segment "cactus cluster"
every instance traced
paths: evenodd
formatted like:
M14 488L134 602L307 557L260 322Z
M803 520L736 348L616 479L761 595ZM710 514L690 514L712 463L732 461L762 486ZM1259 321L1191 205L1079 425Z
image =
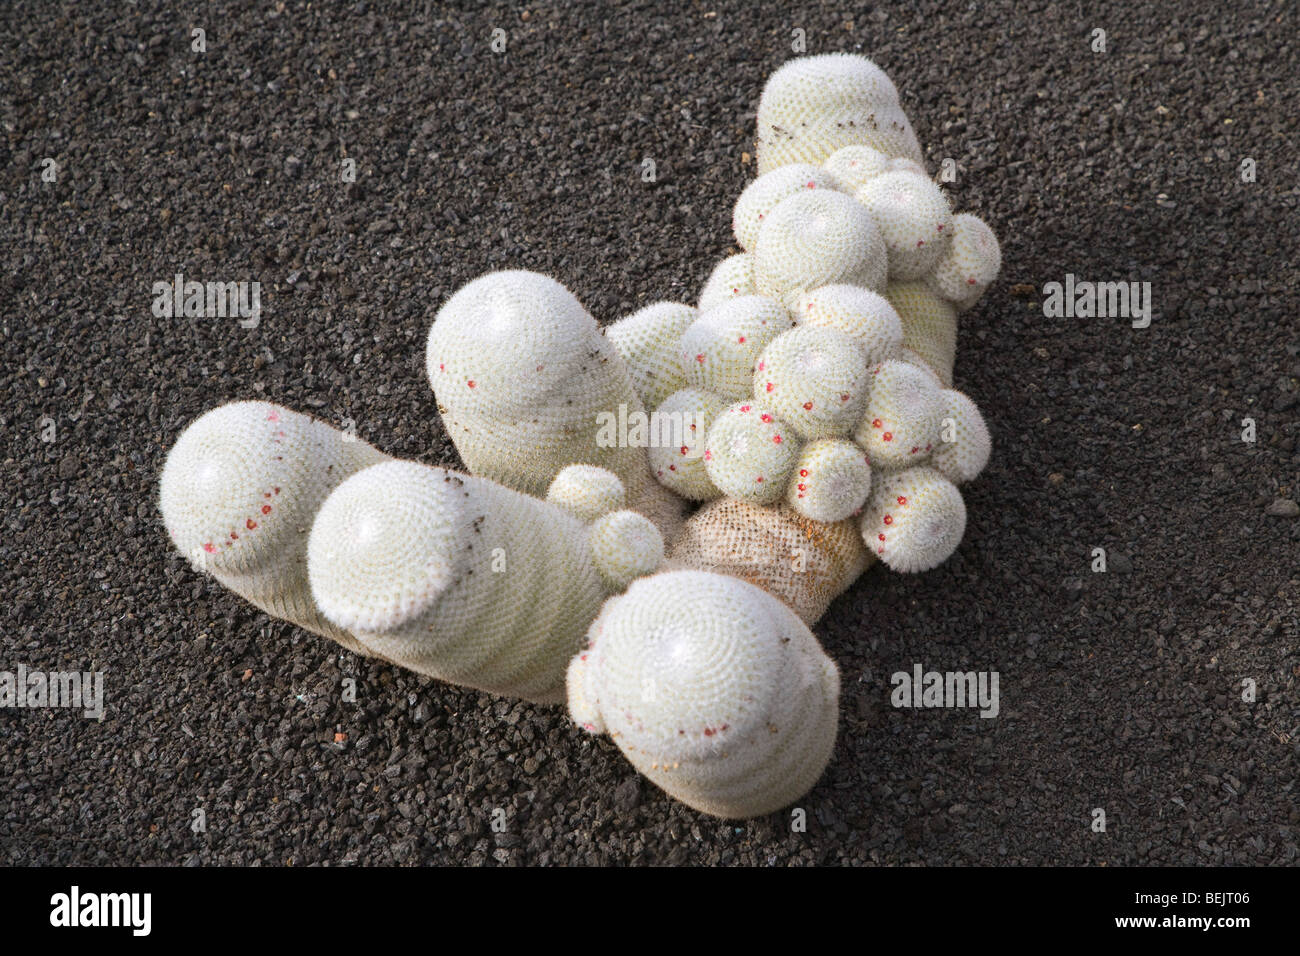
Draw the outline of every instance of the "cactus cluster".
M591 734L607 734L635 767L670 795L707 814L738 819L778 810L808 792L828 763L838 726L839 673L807 626L876 559L905 573L933 568L957 548L967 519L958 485L977 477L990 456L989 432L975 403L952 387L958 313L971 309L997 275L1000 254L993 232L975 216L953 214L943 191L926 177L919 145L888 77L865 57L834 55L795 60L772 75L758 108L758 176L735 203L731 227L742 251L717 263L695 305L660 301L601 329L572 293L550 277L519 271L488 273L443 303L428 335L425 366L445 426L471 475L396 459L304 415L262 401L227 404L199 418L178 438L161 477L160 510L175 545L198 567L261 608L355 650L442 680L541 703L566 702L572 718ZM674 425L671 441L608 440L609 416L623 425L637 417Z
M790 609L762 589L725 575L699 571L669 571L635 582L624 594L607 602L591 629L587 647L572 659L568 675L568 704L573 719L592 734L608 734L640 772L678 800L706 813L725 818L754 817L780 809L805 793L818 780L829 759L837 731L839 673L809 630Z
M259 607L352 649L449 682L539 702L562 700L566 666L605 599L661 565L665 548L658 531L645 516L622 508L626 493L616 474L590 465L562 469L545 501L486 479L390 458L362 442L300 413L265 402L238 402L207 412L185 430L170 453L160 481L160 507L174 544L199 568Z
M652 474L668 488L697 502L725 498L758 506L784 506L803 518L831 524L853 518L869 552L897 571L928 571L948 557L963 538L966 514L957 485L975 479L990 456L989 432L974 402L952 387L959 313L972 308L999 273L1001 255L993 231L973 214L954 215L944 191L925 174L920 151L888 77L864 58L838 54L795 60L772 75L758 113L760 175L743 190L733 210L731 231L743 251L721 260L701 292L697 319L679 334L675 377L668 344L675 327L655 339L660 382L684 379L692 391L666 395L658 406L644 394L648 408L707 407L710 426L702 444L703 471L680 464L667 474L657 461ZM635 320L640 336L652 336L643 313L612 325L612 337ZM796 581L780 593L791 601ZM685 305L674 312L684 324Z

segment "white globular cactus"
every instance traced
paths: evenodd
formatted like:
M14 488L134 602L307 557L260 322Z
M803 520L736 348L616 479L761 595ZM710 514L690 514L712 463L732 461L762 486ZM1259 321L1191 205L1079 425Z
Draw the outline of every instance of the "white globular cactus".
M655 408L669 395L686 385L677 352L677 345L681 335L700 315L693 306L672 302L660 302L645 307L609 325L604 333L618 351L630 374L634 388L645 409Z
M967 517L963 497L954 484L933 468L923 466L875 476L873 490L860 518L860 529L864 541L888 567L899 572L918 572L931 570L947 559L955 550L963 537Z
M868 370L861 351L850 337L833 329L810 326L798 326L774 338L760 356L753 377L753 394L771 405L775 411L801 438L810 439L848 436L857 424L867 398Z
M800 442L795 432L777 416L772 406L751 399L731 405L717 417L709 431L704 454L705 466L711 482L729 497L758 505L773 504L782 498L800 451Z
M896 357L902 346L903 334L901 320L896 310L882 294L868 289L844 284L833 284L811 290L801 296L793 315L800 325L833 329L849 336L860 347L866 364L871 365Z
M308 572L313 596L326 617L384 658L423 675L493 693L546 703L562 699L564 670L609 591L595 566L584 525L562 509L484 479L410 462L390 461L360 471L334 490L319 511L308 544Z
M936 388L942 391L947 387L938 374L922 356L914 350L906 347L898 349L897 359L910 365L923 372Z
M687 382L690 386L711 391L726 398L735 399L749 395L756 359L771 340L794 325L780 302L763 296L746 296L729 300L702 314L682 335L678 343L678 356Z
M615 474L605 469L589 465L571 465L561 470L552 482L547 492L545 500L565 510L586 525L609 513L624 508L626 504L626 493L622 483Z
M161 476L159 505L165 525L176 547L200 570L210 573L223 585L271 615L337 641L351 651L369 653L347 630L323 618L311 595L307 577L308 528L329 493L352 474L389 458L368 444L312 418L264 401L227 403L202 415L183 432L169 454Z
M973 307L998 275L1001 265L1000 246L991 228L979 218L968 212L954 216L952 241L927 281L933 292L952 303L959 313Z
M543 495L560 469L576 462L596 465L617 473L628 492L629 507L648 515L670 538L680 521L680 503L651 478L645 449L625 442L606 440L601 433L621 414L645 413L629 374L613 345L574 296L554 279L532 272L508 271L487 274L461 288L441 307L429 333L425 364L448 432L470 471L531 495Z
M936 373L945 387L951 387L955 362L957 331L957 312L952 304L936 295L923 282L892 282L885 288L885 295L900 316L903 330L903 347L917 353L928 367Z
M782 200L803 190L816 189L842 191L840 182L826 169L806 164L792 164L775 169L751 182L742 192L733 210L733 232L739 245L749 253L754 251L760 229L770 214Z
M665 551L663 538L653 523L638 513L627 510L618 510L602 516L592 523L589 530L589 540L595 565L609 592L623 591L634 579L653 573L663 563Z
M668 428L671 441L653 441L648 451L653 475L666 487L687 500L707 501L723 494L709 479L703 455L708 432L717 416L727 408L727 401L712 392L694 388L684 388L670 395L652 414L651 423L662 439L662 429Z
M925 176L905 171L891 171L868 180L857 191L857 198L869 211L879 226L887 248L889 277L891 281L906 281L919 279L931 272L950 247L953 233L953 217L949 203L939 186Z
M873 384L865 412L853 437L865 451L873 467L889 470L895 470L919 464L927 459L938 439L944 405L941 391L926 372L902 361L886 361L872 371Z
M753 257L747 253L741 253L724 258L713 270L701 291L697 305L700 312L704 313L730 299L756 294L753 270Z
M782 200L767 217L759 231L754 253L755 286L759 293L780 299L788 309L796 309L800 296L811 289L834 283L845 283L872 289L883 289L887 277L888 259L885 242L879 226L862 204L846 194L827 190L802 190Z
M823 168L834 176L840 182L855 189L868 180L891 170L890 159L883 153L868 146L855 145L843 147L832 154L825 161Z
M573 658L568 673L568 701L572 718L590 732L608 734L636 769L671 796L701 812L731 820L760 816L788 806L814 786L830 759L837 730L839 673L806 626L782 603L758 588L728 576L698 571L674 571L637 581L622 596L611 599L591 627L588 647Z
M991 457L992 442L988 427L979 409L971 399L959 390L944 390L942 394L944 402L939 439L931 455L931 465L953 483L959 485L972 481L981 473Z
M766 82L757 111L757 161L759 174L795 162L821 164L841 147L865 144L891 157L906 157L920 164L924 157L910 124L899 103L897 89L882 69L863 56L835 53L794 59L779 68Z
M821 522L837 522L848 518L860 509L867 500L871 488L872 472L862 448L853 442L840 439L821 439L805 445L796 463L794 476L788 486L787 501L791 508L806 518Z

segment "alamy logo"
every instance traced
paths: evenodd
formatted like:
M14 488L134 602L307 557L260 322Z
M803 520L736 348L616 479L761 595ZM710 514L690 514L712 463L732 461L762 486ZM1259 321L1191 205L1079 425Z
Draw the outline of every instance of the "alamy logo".
M957 708L980 707L980 718L995 718L999 712L999 672L950 672L924 671L923 665L915 663L911 674L899 671L890 677L894 688L891 694L891 704L897 708L925 708L938 707Z
M680 448L682 455L689 459L701 457L706 424L703 414L689 415L683 412L653 412L648 415L640 409L629 412L626 404L619 404L617 413L603 410L596 415L597 426L596 445L602 448L623 447L664 448Z
M85 718L100 719L104 713L103 672L56 672L28 671L25 665L19 665L16 672L0 671L0 708L67 708L82 709Z
M1096 282L1079 280L1072 274L1067 274L1064 283L1048 282L1043 286L1044 301L1042 307L1044 316L1051 318L1071 317L1130 318L1132 327L1138 330L1150 327L1152 312L1151 282Z
M172 282L158 281L152 285L153 302L152 311L154 316L160 318L186 317L195 318L215 318L238 317L242 328L256 328L260 320L260 281L200 282L196 280L185 280L182 273L177 273Z
M151 893L81 893L78 886L73 885L69 893L54 894L51 898L50 924L54 927L131 927L134 936L148 936L151 931Z

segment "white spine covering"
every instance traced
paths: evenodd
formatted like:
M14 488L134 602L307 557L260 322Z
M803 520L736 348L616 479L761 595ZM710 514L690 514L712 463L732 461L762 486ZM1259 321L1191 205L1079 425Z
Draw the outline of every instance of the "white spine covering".
M760 176L780 166L795 163L822 164L842 147L857 145L869 146L890 157L902 157L923 164L921 147L900 104L896 88L884 71L865 57L848 54L834 53L793 59L778 69L766 82L757 111L757 170Z
M629 506L651 518L669 541L680 525L682 502L651 479L645 448L599 439L604 416L645 412L628 373L615 348L575 297L557 281L534 272L510 271L487 274L463 287L442 306L430 330L426 355L427 371L449 434L470 471L531 495L542 496L560 469L575 463L593 464L616 473L627 489Z
M671 796L704 813L734 819L761 816L791 804L811 788L828 764L837 732L839 673L806 626L785 605L757 587L727 576L697 571L674 571L639 580L623 596L610 599L591 628L588 648L573 659L568 676L569 707L574 720L590 731L607 733L638 770Z
M323 505L312 530L307 554L312 592L324 615L384 658L418 673L489 692L545 703L561 700L565 669L607 594L593 561L584 524L560 508L484 479L398 460L363 470L341 485Z
M334 640L354 652L368 653L348 632L326 621L312 599L307 580L307 533L319 508L333 489L359 470L389 458L371 446L310 417L265 401L232 402L207 412L187 427L168 455L161 478L159 503L164 523L175 545L198 570L209 572L222 584L267 613Z
M698 312L693 306L672 302L659 302L639 310L609 325L605 331L606 337L614 344L630 373L635 390L647 410L657 408L669 395L685 386L685 378L679 359L677 345L681 335L698 317Z

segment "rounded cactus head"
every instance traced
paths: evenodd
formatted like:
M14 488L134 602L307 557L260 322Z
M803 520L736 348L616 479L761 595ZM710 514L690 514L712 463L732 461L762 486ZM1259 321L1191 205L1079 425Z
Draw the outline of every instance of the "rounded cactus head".
M648 452L652 473L662 485L689 500L704 501L718 497L723 493L709 479L703 454L709 430L717 417L727 406L726 401L712 392L694 388L686 388L673 393L655 411L651 418L652 426L661 430L667 427L673 440L652 442Z
M324 503L312 528L308 552L309 579L317 602L329 620L349 630L374 631L395 629L431 608L465 572L466 551L461 519L465 480L449 472L406 461L393 461L361 471L342 484Z
M663 562L665 550L663 537L653 523L647 518L633 511L621 510L604 515L593 522L589 530L589 539L594 564L610 591L622 591L635 579L653 573Z
M868 366L896 357L902 345L903 335L901 320L896 310L883 295L872 290L846 284L832 284L808 291L799 298L794 314L799 325L834 329L848 335L859 347Z
M757 111L757 161L759 174L795 162L821 164L837 150L850 145L867 145L891 157L906 156L920 163L923 154L908 119L899 105L897 90L883 70L863 56L835 53L792 59L771 75L764 88Z
M563 509L585 524L589 524L602 516L626 507L626 495L624 486L616 474L600 467L589 465L570 465L561 470L556 476L546 494L546 501Z
M754 253L755 283L759 293L779 298L790 310L796 308L800 296L809 290L836 282L872 288L884 288L888 265L885 243L877 223L862 204L842 193L823 190L803 190L782 200L768 216L760 229Z
M728 300L704 313L682 335L678 343L678 355L688 386L708 390L727 398L737 399L749 396L754 367L759 355L770 341L793 325L785 308L776 300L763 296L746 296Z
M829 759L836 731L839 673L807 629L786 607L754 586L727 576L695 571L675 571L637 580L623 596L611 598L590 630L588 648L578 654L568 673L568 699L573 718L592 731L607 731L637 769L672 796L700 811L732 819L769 813L798 798L814 784Z
M225 404L202 415L187 427L169 453L161 476L159 505L165 525L176 546L196 567L215 572L247 574L297 555L305 545L305 528L332 488L358 468L381 461L386 457L364 442L353 440L322 422L265 401L242 401Z
M905 362L892 360L880 364L872 373L873 381L865 412L853 437L866 452L873 467L892 470L919 464L929 456L938 437L944 404L941 393L928 373Z
M788 486L786 499L791 508L806 518L821 522L837 522L849 518L866 502L871 488L872 472L862 448L853 442L839 439L825 439L807 443L795 465L795 473Z
M349 633L327 621L313 600L307 580L308 531L318 510L333 488L358 471L388 458L373 447L322 422L267 402L233 402L204 414L186 429L170 452L161 477L159 502L165 526L179 550L199 569L210 573L223 585L271 615L338 642L347 649L364 655L371 653Z
M727 257L716 265L701 291L698 302L698 308L701 313L708 311L730 299L755 294L752 256L746 252Z
M857 198L869 211L880 227L887 248L889 277L891 281L905 281L919 279L931 272L950 247L953 231L953 216L947 199L938 185L924 176L907 171L891 171L868 180L857 191Z
M782 498L800 451L800 441L796 433L777 416L772 406L749 399L732 405L718 415L709 431L704 454L706 471L713 484L729 497L759 505L773 504Z
M596 323L570 291L549 276L526 271L499 271L479 277L458 290L439 310L428 336L425 369L439 401L451 407L486 413L526 412L580 373L587 355L583 348L597 332Z
M954 305L959 312L973 307L997 276L1001 266L1000 246L992 229L978 217L965 213L954 217L952 241L948 250L938 262L932 275L926 279L934 292Z
M830 172L818 166L799 163L780 167L757 178L743 190L733 209L733 231L740 246L748 252L754 251L760 228L778 203L799 191L819 189L841 191L841 184Z
M364 469L340 485L327 499L311 529L307 559L311 590L324 615L382 657L420 674L494 693L547 703L561 697L566 667L608 592L596 568L588 541L588 527L560 508L482 478L396 460Z
M833 329L805 325L794 328L776 337L761 354L754 373L753 393L771 405L777 415L791 426L800 437L805 439L841 437L851 434L861 415L868 394L868 370L860 349L850 337Z
M931 455L931 465L952 482L959 485L974 480L986 466L991 455L992 442L988 427L979 409L971 399L959 390L944 390L942 394L944 402L939 439Z
M860 520L860 528L864 541L889 568L902 572L918 572L932 570L949 557L960 544L966 525L966 508L962 497L955 485L933 468L921 466L892 473L876 475L872 492Z
M855 188L860 186L870 179L889 171L891 161L885 154L869 146L854 145L844 147L831 154L824 163L824 169L833 175L841 182Z

